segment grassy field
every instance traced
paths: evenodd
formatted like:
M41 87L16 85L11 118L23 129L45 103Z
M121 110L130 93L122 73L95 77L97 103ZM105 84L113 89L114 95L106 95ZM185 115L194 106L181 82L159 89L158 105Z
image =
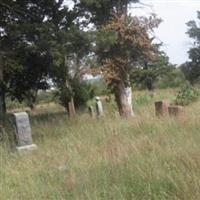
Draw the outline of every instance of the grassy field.
M1 143L0 152L1 156L0 165L0 199L3 200L74 200L139 200L160 199L181 200L200 199L200 102L197 102L185 108L185 115L180 118L156 118L154 114L154 101L160 99L174 99L174 91L157 91L153 99L150 94L146 92L138 92L134 93L136 101L135 106L137 117L132 119L126 120L120 118L114 111L115 104L104 103L107 112L105 117L98 120L90 118L87 112L83 112L78 115L77 119L70 121L60 107L53 105L45 106L38 108L35 112L31 114L31 121L34 143L38 144L38 150L30 152L17 152L12 149L8 143Z

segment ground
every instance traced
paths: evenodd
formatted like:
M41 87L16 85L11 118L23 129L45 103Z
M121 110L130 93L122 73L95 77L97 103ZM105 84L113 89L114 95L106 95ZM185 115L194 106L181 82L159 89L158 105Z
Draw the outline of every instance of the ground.
M168 99L173 100L174 96L174 91L169 90L167 91L158 91L153 95L147 92L134 92L134 98L136 102L134 106L137 117L128 120L122 119L117 115L114 103L109 103L103 102L106 113L105 117L100 119L91 119L86 111L81 111L75 120L69 120L62 108L57 105L41 106L34 111L31 115L31 123L34 143L38 144L38 150L30 152L23 152L17 153L9 142L1 143L0 152L1 156L0 185L0 200L61 200L70 199L85 200L89 199L94 200L130 200L165 199L182 200L199 199L200 195L200 102L197 102L185 108L185 115L179 118L165 117L157 118L154 113L154 101L160 99Z

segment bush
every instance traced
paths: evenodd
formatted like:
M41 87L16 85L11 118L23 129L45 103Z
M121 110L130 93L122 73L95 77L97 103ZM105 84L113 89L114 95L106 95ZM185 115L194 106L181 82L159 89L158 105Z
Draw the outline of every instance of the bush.
M52 90L48 90L44 91L46 90L42 90L38 92L37 100L36 102L37 104L46 103L57 102L58 100L56 98L54 93L56 92L54 90L50 91Z
M86 81L83 81L79 83L74 89L74 100L75 106L79 107L83 105L86 105L87 101L93 98L94 98L95 94L95 87L90 83Z
M178 91L175 102L178 105L184 105L182 106L188 105L193 102L197 100L199 96L199 91L192 86L188 83L186 84Z
M72 91L67 90L66 87L60 88L60 89L57 93L57 95L59 98L61 105L62 105L66 108L68 107L68 103L71 99L71 96L75 97L74 98L74 103L76 107L80 107L84 105L86 105L87 101L88 101L94 97L95 95L95 87L90 83L86 81L76 81L78 82L74 82L74 83L72 86Z
M182 87L180 86L186 83L186 81L185 77L183 73L180 69L181 68L176 68L174 69L173 69L169 72L167 73L162 75L157 82L155 87L158 88L163 89L167 88L171 88Z

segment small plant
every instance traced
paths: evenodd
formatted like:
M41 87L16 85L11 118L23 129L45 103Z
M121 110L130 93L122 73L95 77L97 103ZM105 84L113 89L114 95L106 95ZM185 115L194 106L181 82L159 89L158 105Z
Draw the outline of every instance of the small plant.
M199 91L192 86L188 83L181 87L181 88L178 92L176 97L175 102L177 105L181 105L183 106L188 105L193 102L197 100L199 96Z

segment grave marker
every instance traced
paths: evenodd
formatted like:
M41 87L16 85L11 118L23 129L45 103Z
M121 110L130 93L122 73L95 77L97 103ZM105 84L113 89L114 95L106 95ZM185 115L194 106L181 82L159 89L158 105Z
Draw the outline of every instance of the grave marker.
M183 106L170 106L168 107L169 115L172 116L182 116L184 114L184 110Z
M104 113L103 110L102 102L100 101L100 97L96 97L95 100L96 98L96 108L97 116L103 116Z
M169 103L166 101L157 101L159 102L155 102L155 112L156 116L163 116L168 115L168 111Z
M36 145L32 143L31 127L30 126L29 117L27 113L25 112L21 112L19 113L14 113L15 120L16 134L17 142L18 142L17 146L17 150L30 149L28 150L36 149L37 147Z

